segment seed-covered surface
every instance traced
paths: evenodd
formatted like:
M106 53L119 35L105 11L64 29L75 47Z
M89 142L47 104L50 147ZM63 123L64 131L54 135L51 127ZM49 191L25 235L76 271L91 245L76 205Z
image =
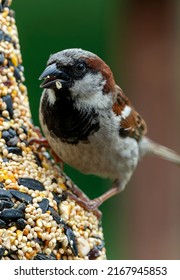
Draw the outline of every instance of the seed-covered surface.
M86 211L74 201L69 199L66 191L70 191L71 181L54 162L44 148L38 149L36 144L29 146L27 143L30 138L40 138L31 121L31 117L26 88L23 83L24 82L23 69L18 36L13 11L9 8L11 1L0 0L0 259L4 260L19 259L27 259L44 260L55 259L59 260L64 259L104 259L106 258L101 224L93 213Z

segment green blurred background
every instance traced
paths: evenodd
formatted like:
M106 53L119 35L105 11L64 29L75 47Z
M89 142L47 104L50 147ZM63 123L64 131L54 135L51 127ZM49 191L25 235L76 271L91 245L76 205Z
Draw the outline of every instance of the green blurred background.
M44 69L49 55L62 49L77 47L92 51L105 60L112 67L116 80L127 93L149 124L149 133L157 140L178 150L180 133L176 129L179 125L179 96L177 92L178 78L174 70L177 66L174 56L176 52L178 34L177 27L176 1L94 0L89 1L79 0L13 0L12 7L15 11L25 72L26 82L28 89L30 104L34 123L38 126L38 110L41 91L38 78ZM142 167L142 163L126 191L118 196L107 201L101 208L103 215L103 226L108 259L137 259L180 258L179 232L180 228L178 220L179 214L179 172L176 167L158 160L147 159ZM85 176L67 166L65 172L92 198L103 193L110 186L110 182L93 176ZM167 117L170 105L173 113ZM167 126L170 130L167 136ZM170 192L169 185L173 185ZM162 125L166 124L163 131Z

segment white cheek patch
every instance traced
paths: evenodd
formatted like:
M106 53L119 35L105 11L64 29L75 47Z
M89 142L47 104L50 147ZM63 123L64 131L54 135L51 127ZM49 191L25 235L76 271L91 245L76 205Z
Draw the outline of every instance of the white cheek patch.
M106 82L103 77L101 73L91 74L93 73L89 73L85 75L83 79L75 81L74 85L71 89L72 94L76 99L76 106L79 106L80 109L83 103L83 106L95 106L95 107L104 109L111 106L112 100L110 94L103 95L103 88Z
M103 78L101 73L96 74L88 73L81 79L80 80L76 80L71 90L75 96L82 98L88 98L92 95L102 91L103 87L104 87L105 81Z

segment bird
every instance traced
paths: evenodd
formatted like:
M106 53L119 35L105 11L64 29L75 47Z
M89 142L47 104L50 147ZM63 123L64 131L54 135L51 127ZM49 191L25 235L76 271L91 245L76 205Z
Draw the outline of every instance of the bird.
M88 211L95 211L103 203L108 199L124 190L135 170L140 160L147 155L154 155L174 163L180 166L180 155L174 151L151 140L147 135L147 127L146 123L141 116L132 105L130 100L116 83L112 72L110 68L100 57L93 53L79 48L69 48L50 55L45 69L39 78L42 82L40 86L43 90L40 101L39 112L39 119L42 130L53 152L64 162L85 174L93 174L104 178L108 178L112 180L112 185L110 189L98 197L91 200L77 190L78 195L71 194L74 199Z

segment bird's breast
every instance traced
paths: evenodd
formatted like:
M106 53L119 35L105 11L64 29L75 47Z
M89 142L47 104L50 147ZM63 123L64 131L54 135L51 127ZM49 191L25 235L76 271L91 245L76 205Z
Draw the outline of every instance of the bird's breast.
M43 96L41 101L41 105L40 112L43 125L46 125L48 130L52 137L58 138L63 142L71 143L72 144L76 144L79 142L87 142L89 136L98 131L100 127L99 122L99 117L97 112L92 108L88 110L82 110L76 108L75 103L71 98L68 98L68 94L64 93L59 93L60 95L53 104L50 103L48 97L48 91L46 91Z
M97 117L97 120L94 115L95 111L90 114L84 114L81 112L77 112L72 106L72 104L67 104L63 109L63 106L57 107L52 110L47 103L46 99L41 103L40 120L43 131L51 147L54 151L63 161L79 170L83 173L94 174L104 177L108 177L114 179L120 177L129 170L130 171L134 169L137 164L138 158L138 144L136 140L130 137L122 138L119 135L119 120L111 114ZM65 107L72 111L68 117L68 111L65 111ZM60 115L60 109L62 110Z

